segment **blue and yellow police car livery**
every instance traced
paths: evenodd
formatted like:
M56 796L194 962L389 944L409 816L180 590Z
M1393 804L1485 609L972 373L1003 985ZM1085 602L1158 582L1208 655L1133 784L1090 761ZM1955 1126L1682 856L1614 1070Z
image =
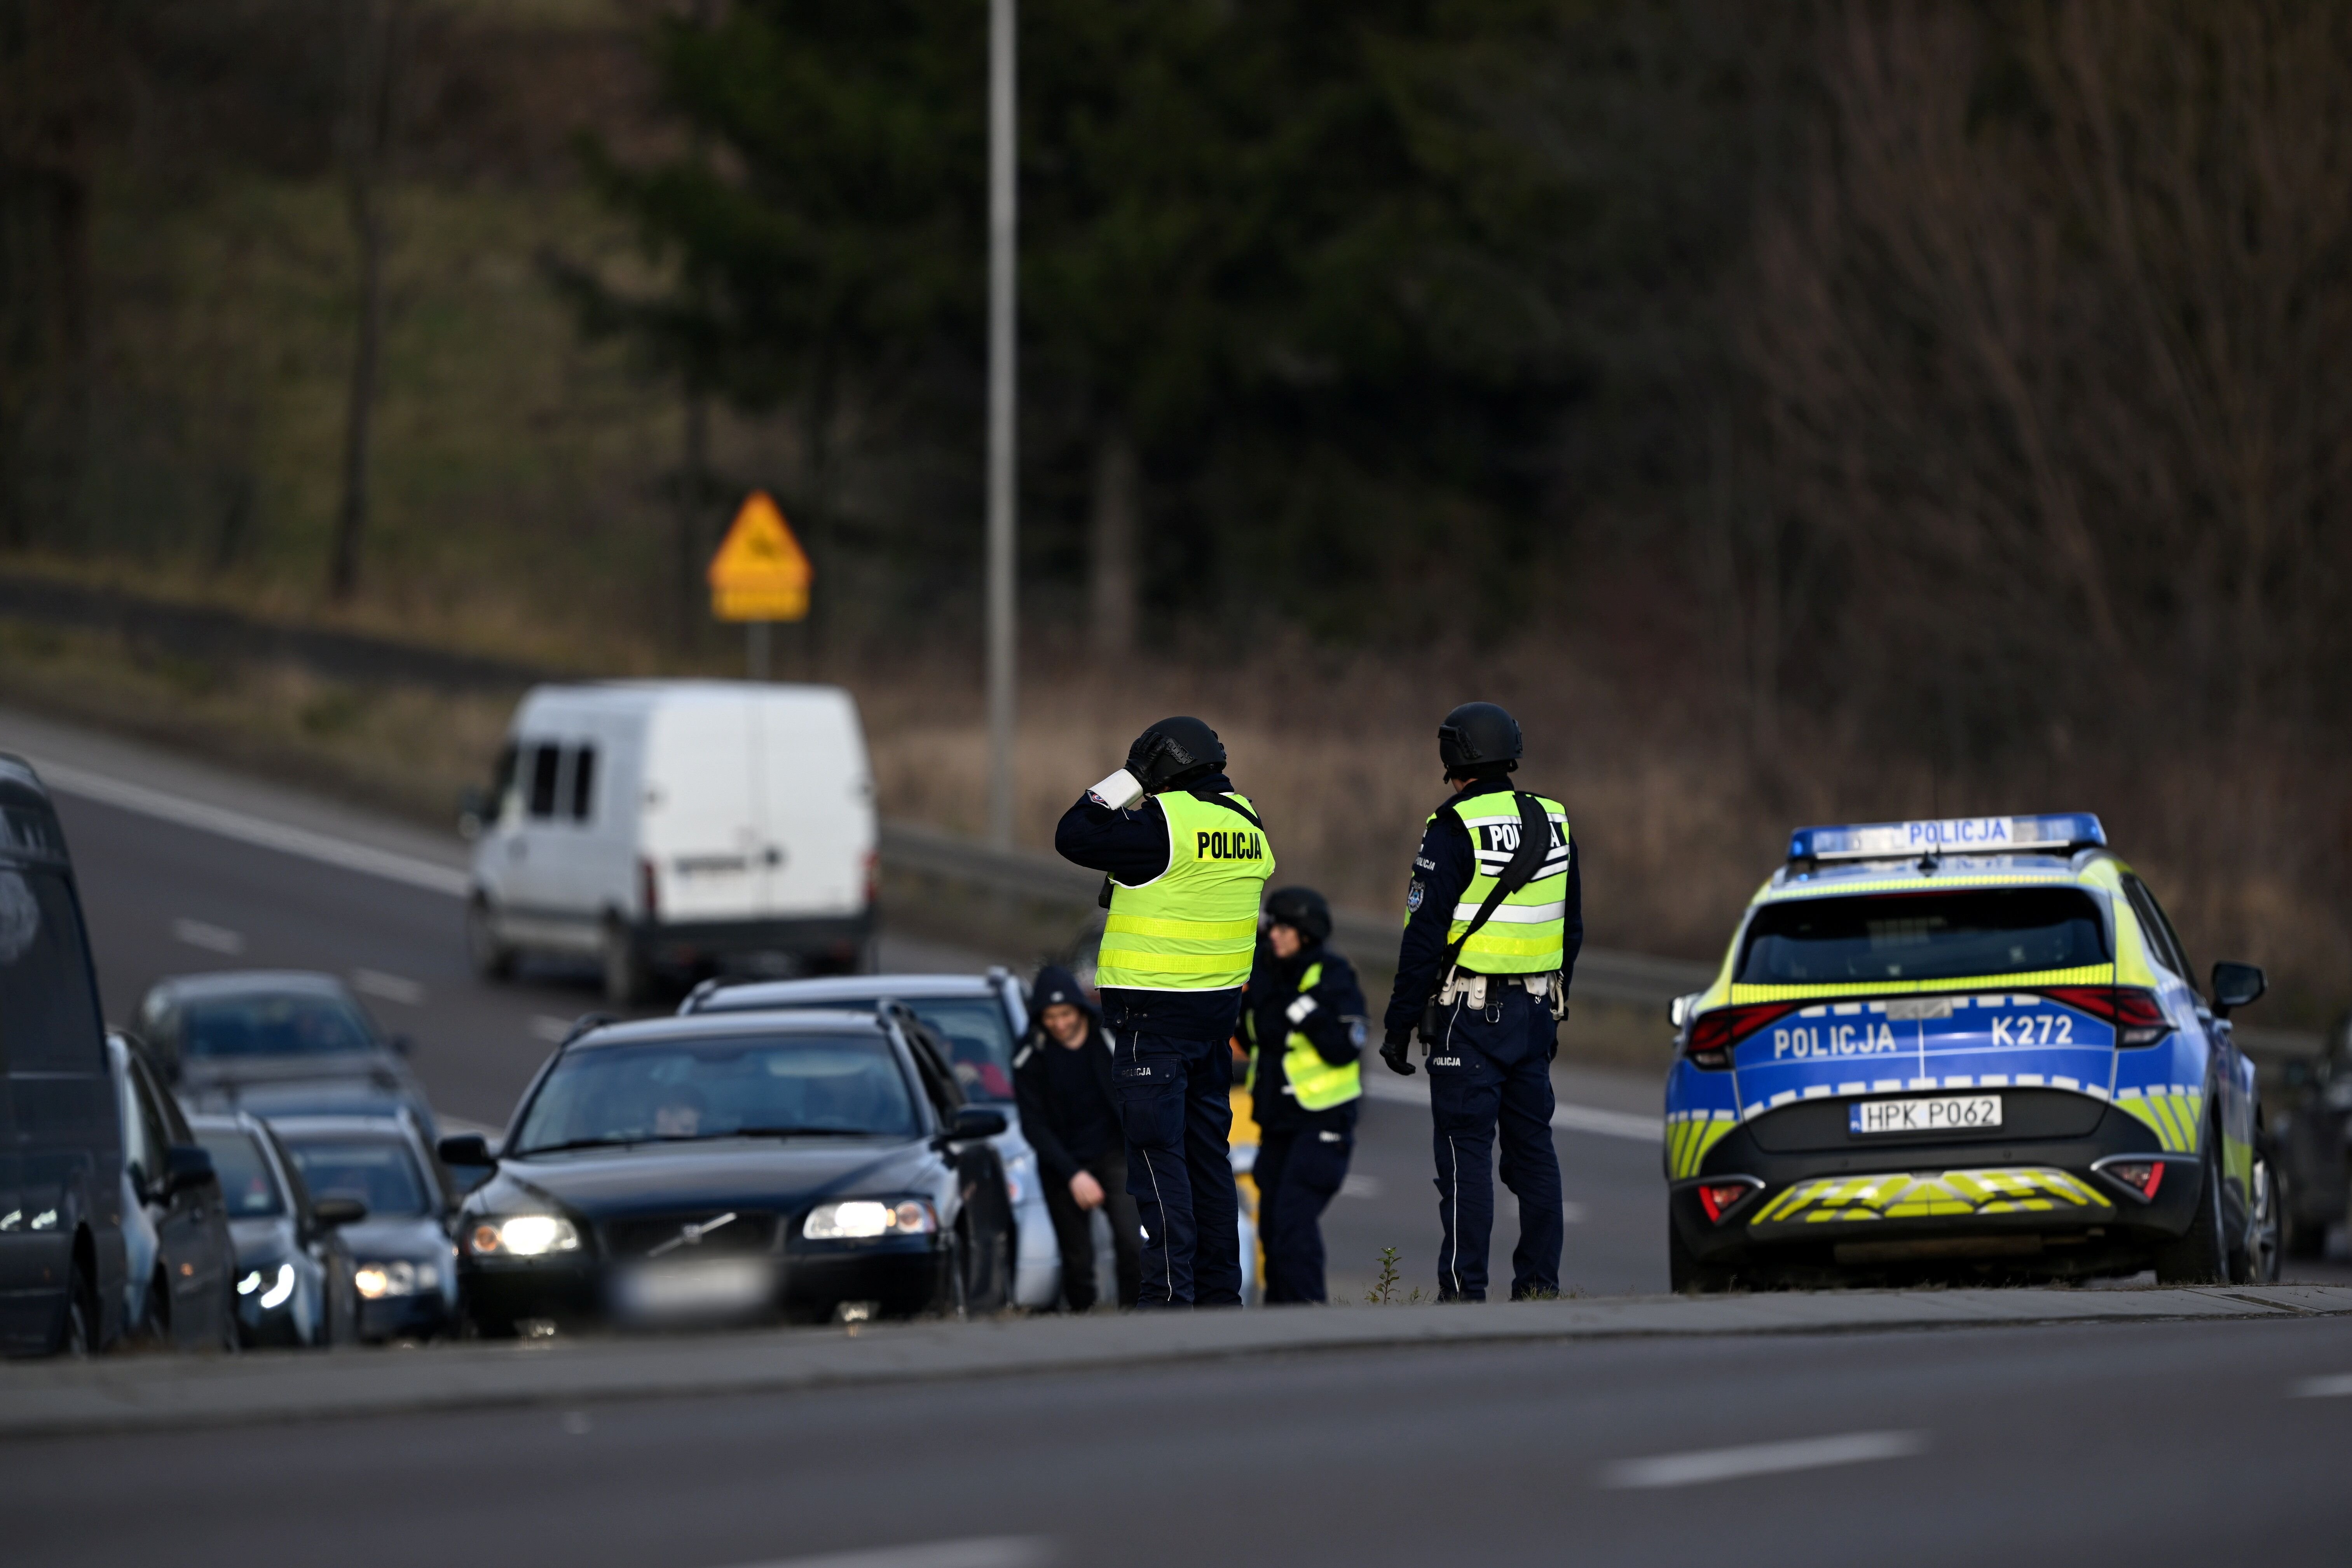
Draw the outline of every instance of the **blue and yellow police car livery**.
M1754 897L1712 986L1676 1004L1677 1057L1667 1085L1665 1155L1674 1288L1695 1290L1924 1271L2076 1277L2153 1269L2166 1281L2276 1277L2276 1226L2252 1066L2231 1043L2226 1012L2261 994L2260 971L2217 964L2213 1005L2199 993L2179 938L2144 883L2113 853L2095 816L2074 814L1811 827L1794 834L1786 863Z

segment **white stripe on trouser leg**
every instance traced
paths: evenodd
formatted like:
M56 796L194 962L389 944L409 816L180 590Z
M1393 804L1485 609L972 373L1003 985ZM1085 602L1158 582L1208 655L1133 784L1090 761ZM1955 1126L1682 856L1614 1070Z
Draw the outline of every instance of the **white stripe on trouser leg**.
M1449 1229L1452 1249L1449 1269L1454 1282L1453 1287L1458 1297L1461 1291L1458 1271L1460 1232L1459 1227L1459 1194L1460 1190L1458 1149L1454 1135L1448 1134L1448 1142L1453 1162L1453 1178L1451 1201L1453 1218ZM1457 996L1454 1012L1447 1025L1445 1050L1454 1051L1452 1037L1466 998Z
M1148 1173L1151 1176L1155 1204L1158 1208L1161 1223L1161 1237L1165 1286L1168 1300L1172 1305L1172 1256L1166 1209L1148 1149L1141 1149Z

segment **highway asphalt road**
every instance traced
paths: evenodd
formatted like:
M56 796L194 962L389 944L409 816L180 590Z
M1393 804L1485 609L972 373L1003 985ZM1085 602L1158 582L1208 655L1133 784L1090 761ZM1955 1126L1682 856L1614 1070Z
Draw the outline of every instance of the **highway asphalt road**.
M354 1568L443 1561L572 1568L1047 1568L1054 1564L1685 1563L1718 1560L1755 1565L2338 1563L2347 1556L2341 1459L2352 1429L2352 1321L2316 1320L1555 1342L1237 1357L1154 1368L769 1395L667 1400L184 1433L0 1442L0 1511L14 1557L50 1563L330 1562Z
M387 1029L411 1037L414 1067L443 1115L501 1127L523 1087L572 1017L602 1006L593 967L538 966L514 984L488 984L473 978L464 958L457 899L448 893L257 845L60 787L56 796L79 875L107 1016L127 1024L147 986L164 974L229 968L284 967L327 970L350 978ZM1438 1228L1426 1098L1418 1104L1377 1097L1365 1103L1350 1184L1326 1215L1333 1292L1360 1297L1374 1278L1381 1247L1398 1248L1402 1293L1434 1290ZM1570 1208L1564 1289L1588 1295L1664 1290L1664 1202L1654 1139L1562 1131L1556 1134ZM1562 1070L1562 1097L1604 1107L1602 1120L1639 1110L1656 1117L1655 1085ZM885 969L980 968L971 954L886 935L880 952ZM1517 1209L1503 1194L1493 1253L1497 1279L1507 1286ZM1423 1094L1424 1077L1395 1080L1375 1063L1385 1093Z

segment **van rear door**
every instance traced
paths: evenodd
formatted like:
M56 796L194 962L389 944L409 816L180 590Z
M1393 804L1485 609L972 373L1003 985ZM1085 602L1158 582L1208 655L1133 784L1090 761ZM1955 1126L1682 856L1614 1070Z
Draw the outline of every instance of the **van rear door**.
M718 688L671 694L656 704L646 729L645 855L655 863L659 918L663 923L734 921L755 918L761 912L761 863L767 845L755 791L752 754L757 698L749 692Z
M866 907L868 868L875 840L870 772L857 710L848 693L833 688L777 689L756 699L753 762L763 848L758 871L761 912L777 917L855 915Z

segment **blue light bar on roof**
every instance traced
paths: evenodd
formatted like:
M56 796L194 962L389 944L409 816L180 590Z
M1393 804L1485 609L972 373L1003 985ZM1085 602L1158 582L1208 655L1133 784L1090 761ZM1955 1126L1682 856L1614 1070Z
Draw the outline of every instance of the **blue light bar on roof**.
M2064 853L2074 848L2107 844L2103 827L2095 814L2074 813L2034 816L1913 821L1803 827L1792 834L1790 859L1897 858L1931 854Z

